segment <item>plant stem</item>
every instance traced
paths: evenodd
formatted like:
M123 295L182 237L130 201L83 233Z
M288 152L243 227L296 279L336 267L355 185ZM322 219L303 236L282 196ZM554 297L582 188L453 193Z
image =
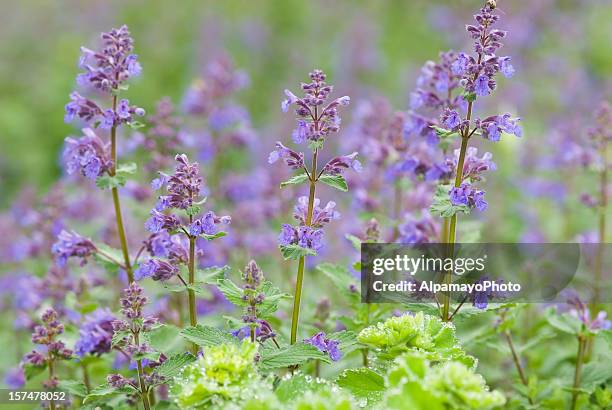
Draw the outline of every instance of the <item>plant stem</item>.
M402 201L402 193L401 188L400 181L396 181L394 187L394 208L393 213L395 221L392 239L391 242L395 242L399 236L399 227L401 215Z
M298 268L295 291L293 310L292 314L291 335L290 343L295 344L297 337L297 331L299 318L299 314L302 290L305 264L305 256L300 256L298 264ZM316 187L317 161L318 151L316 148L312 157L309 195L307 217L305 222L306 226L310 226L312 219L314 204Z
M89 374L87 366L83 361L81 364L83 377L83 381L86 388L87 393L89 393L91 389L91 385L90 381Z
M521 364L520 359L514 345L512 337L510 332L507 329L504 333L505 338L511 351L513 360L514 363L522 383L526 387L528 387L528 381L523 368ZM528 399L529 403L533 405L534 404L530 396Z
M189 234L189 263L188 261L189 278L188 279L189 285L193 286L195 283L195 237ZM190 287L188 290L189 314L191 326L196 326L197 322L196 299L194 290ZM195 344L192 345L192 350L195 356L197 354L198 346ZM190 216L190 223L194 222L193 221L193 216Z
M126 271L128 279L128 283L132 283L134 279L132 267L130 260L127 241L123 221L119 196L117 187L111 188L115 212L117 228L121 244L121 247ZM117 160L116 149L116 127L114 124L111 129L111 168L108 173L113 177L116 173L116 164ZM113 112L116 112L117 100L117 96L113 95L112 106Z
M54 361L53 357L51 353L49 353L48 359L48 363L49 377L50 381L53 381L54 377ZM56 408L55 402L52 398L49 402L49 409L51 410L55 410Z
M141 397L143 402L143 406L145 410L150 410L148 391L144 379L144 373L142 365L142 361L139 359L137 362L137 370L140 388ZM133 333L135 346L139 346L139 333Z
M363 366L367 368L369 365L369 359L368 357L369 351L367 348L363 348L365 349L362 349L362 358Z
M571 409L574 410L576 409L577 401L579 392L578 391L580 386L582 366L583 363L586 344L586 339L582 334L578 336L578 350L574 377L574 381L572 395L572 400Z

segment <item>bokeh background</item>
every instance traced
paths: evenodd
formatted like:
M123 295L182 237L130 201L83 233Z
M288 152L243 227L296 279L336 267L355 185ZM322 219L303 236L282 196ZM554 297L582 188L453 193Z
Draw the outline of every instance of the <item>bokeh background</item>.
M210 76L211 63L228 60L248 83L231 94L231 101L247 110L249 121L248 155L218 153L222 160L201 159L203 172L212 181L211 203L223 210L247 188L260 190L256 200L278 198L280 203L266 202L261 208L275 208L269 223L252 222L261 216L249 216L250 201L232 215L240 235L224 238L219 250L205 248L206 264L229 263L240 268L252 254L259 254L266 272L287 292L292 292L295 264L281 260L275 242L281 222L288 222L295 195L277 188L286 171L262 171L276 140L288 141L295 125L292 116L280 112L284 88L296 89L314 67L325 70L338 95L351 95L351 106L342 112L342 130L330 147L351 146L364 120L359 108L370 105L389 111L408 111L410 95L424 61L437 59L439 51L471 47L464 28L482 3L476 0L341 0L181 1L141 0L107 1L0 1L0 210L7 225L36 208L36 217L47 222L58 215L40 209L69 197L85 214L66 205L63 217L84 234L103 238L112 245L115 238L110 201L82 180L67 190L49 191L63 175L61 157L64 137L80 134L77 126L64 123L64 108L75 85L80 45L95 46L99 33L127 23L144 72L131 82L126 97L153 114L160 98L167 96L179 109L197 78ZM521 117L525 135L520 139L507 135L497 144L474 142L493 154L498 169L486 183L489 211L462 220L460 233L465 241L470 230L479 230L487 242L568 242L591 236L597 225L597 214L584 203L584 194L597 195L598 174L581 163L579 156L600 101L612 97L612 3L604 0L497 0L502 17L501 27L509 32L502 54L512 56L516 72L512 79L500 79L496 93L476 104L477 117L508 111ZM50 238L37 239L38 222L24 226L18 235L1 239L0 275L8 282L25 271L37 281L47 276ZM0 348L11 349L11 360L0 361L0 372L17 363L29 343L27 325L17 332L24 345L15 346L11 330L22 317L12 314L1 326ZM154 198L150 197L127 202L128 224L135 245ZM556 374L564 351L547 358L544 350L532 354L543 373ZM326 235L344 242L344 234L361 229L351 216L333 226ZM484 372L494 385L505 384L504 368L484 362ZM322 288L320 275L306 285L306 303L313 308ZM338 263L350 263L357 254L326 252L321 258ZM35 263L18 253L33 238L44 250L28 248ZM231 173L240 174L235 194L222 181ZM340 212L351 209L351 192L341 200ZM101 288L96 295L103 300L117 299ZM325 201L338 196L324 189L319 192ZM211 312L223 303L210 296ZM471 344L480 335L475 331L468 339ZM141 174L139 181L146 185L148 175ZM376 215L384 226L386 215ZM367 213L357 219L367 221ZM148 161L141 152L137 158ZM121 136L130 139L130 131Z

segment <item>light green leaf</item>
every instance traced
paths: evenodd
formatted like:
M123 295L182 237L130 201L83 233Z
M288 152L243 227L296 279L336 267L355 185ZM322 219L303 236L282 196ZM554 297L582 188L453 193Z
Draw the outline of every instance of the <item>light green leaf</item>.
M259 363L259 368L263 370L269 370L303 364L307 361L313 359L317 359L325 362L330 363L329 357L314 346L300 342L280 349L271 350L267 350L262 353L262 357Z
M319 181L344 192L348 191L348 186L346 181L342 175L323 174L319 177L318 181Z
M434 196L432 204L429 209L430 213L446 218L452 217L454 215L459 212L470 213L470 208L466 205L453 205L450 200L449 192L451 189L451 185L439 185Z
M87 403L91 401L112 396L125 394L129 394L133 393L137 391L134 387L128 384L124 387L120 388L116 388L106 384L97 387L92 390L84 399L84 403Z
M137 169L137 164L133 162L129 162L131 163L119 164L116 170L116 174L127 175L136 173Z
M316 251L312 249L306 248L296 245L288 245L284 246L282 244L279 248L281 253L285 260L294 260L298 259L303 256L312 256L316 255Z
M350 369L345 371L337 378L336 382L340 387L349 391L350 393L359 398L364 398L368 400L368 405L381 399L382 395L385 390L385 385L383 376L367 368L361 368L359 369Z
M546 313L546 318L549 324L553 327L563 332L568 333L574 335L578 335L582 330L582 322L578 319L568 314L558 314L555 310L551 309Z
M361 243L362 243L361 239L355 236L350 234L346 234L345 237L346 239L350 241L352 245L355 250L360 251L361 249Z
M360 286L357 280L352 276L347 267L329 263L323 263L318 265L316 269L320 271L331 280L334 285L343 295L345 297L351 301L357 301L360 297Z
M30 363L26 363L23 367L24 369L24 373L26 380L29 380L36 376L42 372L47 368L47 364L39 365L35 365Z
M229 332L209 326L204 326L198 324L198 325L184 329L180 333L183 338L202 347L215 346L228 343L234 343L236 340Z
M181 329L175 326L164 324L148 332L149 344L156 350L163 353L167 356L183 349L184 341L180 334Z
M211 235L202 233L198 236L208 240L212 240L223 237L227 235L227 233L223 231L220 231L216 233Z
M77 396L79 397L83 397L87 396L87 389L85 385L82 381L74 380L70 380L60 379L59 384L59 390L65 391L71 395Z
M163 364L156 368L156 373L164 378L169 379L174 377L179 374L179 373L183 367L193 362L196 358L192 354L187 352L183 352L175 355L166 360Z
M280 184L280 188L283 188L290 185L294 185L301 184L307 181L308 177L306 173L302 173L294 176L289 179L289 180L285 181Z
M245 306L245 302L246 301L242 300L243 292L241 288L237 286L234 282L227 278L223 278L218 280L216 284L218 288L229 301L233 304L237 306Z

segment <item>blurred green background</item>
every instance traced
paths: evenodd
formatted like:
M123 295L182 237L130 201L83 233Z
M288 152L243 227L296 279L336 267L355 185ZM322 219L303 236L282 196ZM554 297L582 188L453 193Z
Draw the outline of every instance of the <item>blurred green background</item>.
M150 111L159 97L167 95L178 101L188 85L214 53L227 52L250 76L252 85L242 93L242 102L251 112L256 129L262 130L278 117L278 106L283 88L301 79L314 66L330 71L336 85L349 75L360 88L356 94L380 93L390 99L398 110L407 108L407 95L423 61L435 58L440 50L465 45L467 38L462 28L479 5L479 1L374 0L370 1L301 1L297 0L241 1L44 1L27 0L16 2L3 1L0 19L0 156L0 207L6 206L17 191L27 184L43 190L60 174L59 159L63 138L76 131L63 121L64 106L74 85L80 45L95 45L98 33L124 23L130 27L144 71L142 76L129 92L129 98ZM501 10L517 23L528 24L510 36L528 37L523 43L510 44L508 52L521 52L519 70L537 67L545 56L561 58L599 84L609 80L612 58L608 45L611 38L612 3L603 1L502 1L498 2ZM543 66L526 76L519 71L516 78L530 94L517 111L526 119L526 128L540 134L545 128L547 114L566 111L567 105L559 103L567 78ZM561 20L554 26L558 12L577 28ZM550 20L543 18L549 12Z

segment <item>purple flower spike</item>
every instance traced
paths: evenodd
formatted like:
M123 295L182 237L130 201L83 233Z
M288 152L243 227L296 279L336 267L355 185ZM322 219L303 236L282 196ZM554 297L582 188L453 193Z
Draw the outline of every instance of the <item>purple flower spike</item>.
M217 229L216 225L221 223L226 224L231 224L231 216L223 216L219 217L213 211L208 211L203 217L195 221L191 224L189 229L190 235L197 236L201 234L212 235L216 234L218 230Z
M149 259L149 260L141 264L134 274L134 279L139 280L149 277L156 281L166 281L170 279L179 272L178 268L170 263L160 259Z
M300 169L304 167L304 154L296 152L285 146L280 142L276 142L276 149L269 154L268 163L272 164L276 162L280 159L283 159L287 165L292 169Z
M80 338L75 345L75 350L78 355L82 357L87 354L98 355L111 351L111 342L114 333L112 323L116 319L108 308L98 308L92 313L86 316L84 322L79 331Z
M339 341L326 338L325 332L319 332L310 338L304 339L304 343L314 345L320 352L327 353L332 361L338 361L342 357L342 353L339 347Z
M357 151L352 153L348 155L336 157L330 160L324 167L324 172L329 174L334 175L342 174L344 170L348 169L352 169L357 172L361 172L362 168L361 164L356 158L358 155Z
M63 154L66 171L69 175L79 172L86 177L90 179L95 179L109 170L111 166L110 154L108 144L104 144L98 135L91 128L85 128L83 131L84 136L78 139L68 137L65 141L65 148Z
M69 257L77 257L81 258L81 267L87 263L87 258L93 254L96 250L96 248L92 241L79 235L75 231L70 232L62 230L57 238L57 242L54 243L52 247L52 252L55 256L58 264L61 266L65 266Z

